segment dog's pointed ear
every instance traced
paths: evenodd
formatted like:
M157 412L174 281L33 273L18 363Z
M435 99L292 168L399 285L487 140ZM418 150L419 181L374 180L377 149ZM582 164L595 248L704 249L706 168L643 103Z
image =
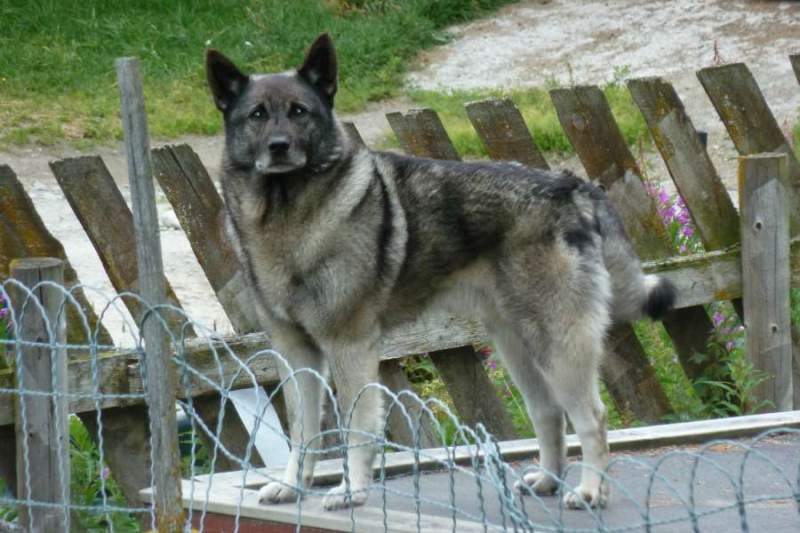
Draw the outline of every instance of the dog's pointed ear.
M337 90L337 74L338 68L336 55L332 40L328 33L323 33L313 43L306 56L304 63L298 70L299 76L308 82L326 101L329 105L333 106L333 100Z
M236 67L233 62L221 53L216 50L211 49L206 52L206 67L208 83L218 109L225 112L246 88L249 78Z

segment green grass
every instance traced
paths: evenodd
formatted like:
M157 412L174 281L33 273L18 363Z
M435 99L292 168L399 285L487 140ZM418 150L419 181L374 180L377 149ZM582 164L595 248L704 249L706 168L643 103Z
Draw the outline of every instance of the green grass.
M396 95L408 63L422 49L447 41L444 26L474 18L513 0L180 0L165 2L158 0L117 1L109 0L6 0L0 4L3 29L0 33L0 145L67 141L80 147L119 138L118 98L113 62L119 56L138 56L141 61L151 134L164 139L184 134L212 134L219 131L221 121L207 93L202 59L206 47L218 48L244 68L251 71L277 71L298 66L314 37L325 30L332 34L340 56L341 86L337 104L341 111L361 109L366 102Z
M493 97L508 97L512 99L522 114L537 145L542 151L569 153L574 151L560 124L554 107L549 96L548 87L509 91L489 90L455 91L447 93L431 91L413 91L408 95L416 106L434 109L439 115L457 151L464 157L473 158L487 157L488 155L467 117L464 104L468 102ZM648 140L647 128L644 120L625 86L621 83L612 81L603 89L625 140L631 146L641 138ZM397 147L393 138L384 147Z

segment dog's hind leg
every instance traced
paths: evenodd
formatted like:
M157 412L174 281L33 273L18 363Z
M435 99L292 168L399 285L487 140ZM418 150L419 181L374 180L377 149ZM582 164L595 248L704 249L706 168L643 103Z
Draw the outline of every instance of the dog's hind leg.
M324 374L324 360L321 352L304 332L290 325L285 324L271 327L271 336L276 350L288 360L291 370L279 363L279 374L284 384L282 390L286 401L290 427L291 449L289 460L282 481L273 481L260 489L258 496L260 503L275 503L295 501L302 496L303 490L311 485L313 480L313 473L318 454L306 450L321 447L320 426L323 385L320 378L307 370L313 370L320 374Z
M324 507L329 510L360 505L366 501L373 476L373 463L382 423L383 400L382 393L378 388L366 385L379 383L379 344L377 335L366 338L338 338L325 343L323 347L329 356L330 371L337 390L337 400L341 426L346 428L346 477L339 485L328 492L323 501Z
M603 481L608 463L608 451L606 427L606 410L599 393L599 370L603 349L603 332L591 321L577 321L565 328L552 346L548 365L544 370L556 399L569 416L581 444L583 465L580 484L573 490L564 495L564 504L570 508L582 508L585 504L595 508L605 506L608 496L608 483Z
M540 447L539 458L540 471L525 473L522 482L516 486L521 491L531 490L538 495L547 495L555 493L560 485L557 478L561 476L566 462L565 431L564 411L557 401L545 377L535 363L536 357L531 352L531 347L524 342L519 334L510 327L503 327L496 324L488 330L493 331L492 339L500 357L522 395L529 416L534 426Z

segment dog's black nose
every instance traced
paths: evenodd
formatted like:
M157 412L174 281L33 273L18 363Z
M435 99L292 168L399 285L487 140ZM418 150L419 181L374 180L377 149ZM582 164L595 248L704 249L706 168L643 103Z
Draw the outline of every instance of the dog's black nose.
M287 138L276 138L269 141L268 146L269 151L275 155L284 154L288 151L290 144Z

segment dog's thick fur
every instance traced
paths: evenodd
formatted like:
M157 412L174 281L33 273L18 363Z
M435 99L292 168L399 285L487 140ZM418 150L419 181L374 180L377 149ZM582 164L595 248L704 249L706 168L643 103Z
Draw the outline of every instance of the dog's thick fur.
M248 278L264 326L277 348L295 367L332 373L341 409L352 408L348 453L351 499L346 497L344 483L327 494L324 506L332 509L365 501L375 452L358 432L379 432L382 408L380 395L373 388L352 402L364 385L379 381L378 366L382 332L434 306L482 320L521 393L540 440L542 470L560 476L565 465L565 412L577 431L586 464L577 493L564 495L567 506L604 505L608 491L599 474L607 466L606 417L597 384L605 335L611 323L634 320L645 313L657 318L674 300L674 287L660 278L644 275L620 221L602 191L569 173L551 173L508 163L435 161L367 150L349 139L332 112L337 85L337 61L330 38L323 34L312 46L303 65L295 72L246 76L218 51L208 51L207 68L210 87L224 118L226 141L222 175L228 230ZM283 483L270 483L259 492L264 503L296 500L295 481L311 482L315 455L305 455L300 473L298 443L307 441L319 431L322 390L314 377L297 375L298 389L287 386L293 451ZM558 487L552 477L536 472L523 480L537 494L551 493Z

